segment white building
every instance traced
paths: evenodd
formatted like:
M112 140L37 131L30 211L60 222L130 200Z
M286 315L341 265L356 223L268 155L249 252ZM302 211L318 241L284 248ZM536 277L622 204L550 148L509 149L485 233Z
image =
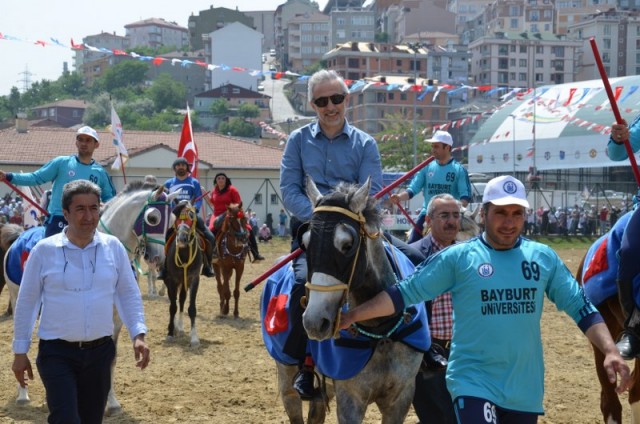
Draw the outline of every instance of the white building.
M211 72L211 88L215 89L223 85L231 84L251 90L256 91L260 81L260 76L251 76L251 71L258 71L262 69L262 44L263 34L240 23L235 22L209 34L209 51L204 54L211 58L211 63L218 67ZM231 69L236 67L238 71Z

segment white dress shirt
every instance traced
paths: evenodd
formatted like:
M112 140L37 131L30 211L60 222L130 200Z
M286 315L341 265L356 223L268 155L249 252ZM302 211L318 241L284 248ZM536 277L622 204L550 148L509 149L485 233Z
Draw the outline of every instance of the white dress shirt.
M36 319L42 304L42 309L39 322L38 337L45 340L60 339L71 341L89 341L114 334L113 309L114 304L131 337L147 332L141 295L124 247L116 237L95 231L93 240L84 248L80 248L69 241L65 231L42 240L30 252L21 282L14 317L13 353L28 353Z

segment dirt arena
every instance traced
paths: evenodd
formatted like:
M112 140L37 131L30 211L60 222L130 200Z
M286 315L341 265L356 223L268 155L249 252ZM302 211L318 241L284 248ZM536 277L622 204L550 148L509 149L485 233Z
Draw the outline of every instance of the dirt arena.
M190 349L187 336L171 343L165 341L168 318L167 298L147 299L146 278L141 286L144 298L147 323L150 329L147 340L150 345L152 358L149 368L143 371L135 368L129 336L124 332L119 345L116 378L117 396L123 407L121 415L105 418L105 423L115 424L150 423L156 424L181 423L260 424L288 422L281 403L277 396L275 366L263 347L260 329L259 309L260 287L246 294L241 288L257 276L288 249L288 242L278 240L268 245L261 245L261 252L268 260L258 264L247 264L241 286L240 319L220 318L215 279L203 278L198 296L198 314L197 325L201 346L197 349ZM592 363L591 348L582 334L572 322L547 301L543 317L543 335L546 359L546 376L545 415L538 421L545 424L570 423L601 423L599 408L599 389ZM43 386L37 376L30 386L31 403L25 407L15 405L16 382L10 368L13 358L11 351L12 321L4 316L0 321L0 336L5 342L0 345L0 382L0 423L46 423ZM557 250L574 273L587 244L578 244L573 248ZM374 404L369 410L365 423L377 423L381 419ZM0 296L0 310L4 310L9 295L5 289ZM411 411L405 423L413 424L418 421ZM335 404L333 404L328 423L335 423ZM36 355L35 348L31 353L32 362ZM630 415L626 407L626 421Z

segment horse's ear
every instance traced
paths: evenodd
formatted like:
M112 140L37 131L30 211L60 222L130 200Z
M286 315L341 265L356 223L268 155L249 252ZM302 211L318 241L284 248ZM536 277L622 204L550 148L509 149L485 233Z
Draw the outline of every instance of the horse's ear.
M319 201L322 197L322 195L317 188L317 187L310 175L306 175L306 189L307 195L311 201L312 205L317 205Z
M358 213L362 212L365 208L367 204L367 198L368 200L371 184L371 179L369 176L366 181L353 195L349 201L349 209L354 212Z

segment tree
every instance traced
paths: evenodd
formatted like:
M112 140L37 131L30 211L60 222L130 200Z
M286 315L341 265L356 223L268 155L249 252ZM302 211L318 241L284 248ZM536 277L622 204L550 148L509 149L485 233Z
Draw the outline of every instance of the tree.
M229 114L229 105L227 100L223 98L217 98L212 104L210 108L211 112L217 117L221 117L226 116Z
M413 166L413 122L399 114L395 114L390 117L390 121L385 124L385 129L376 135L376 139L378 143L383 169L387 169L399 171L409 171ZM417 163L422 162L429 154L431 150L430 144L422 141L424 137L422 133L425 127L420 124L416 126L417 150Z
M260 111L259 107L254 104L248 103L242 103L239 108L238 111L238 115L243 118L245 119L258 117L260 113Z
M224 122L219 125L218 130L219 133L242 137L252 137L256 136L258 129L256 125L241 118L235 117L228 121L229 122Z
M149 96L154 102L156 111L161 111L168 108L181 108L185 106L186 90L184 84L176 81L167 73L162 73L154 80L153 84L149 90Z
M146 78L146 74L149 68L148 64L144 62L136 60L126 60L115 65L107 69L101 78L104 82L104 88L107 92L111 92L118 88L142 86Z
M86 124L95 128L101 128L105 127L111 123L111 102L108 93L103 93L96 97L93 102L87 105L83 117L83 122Z

